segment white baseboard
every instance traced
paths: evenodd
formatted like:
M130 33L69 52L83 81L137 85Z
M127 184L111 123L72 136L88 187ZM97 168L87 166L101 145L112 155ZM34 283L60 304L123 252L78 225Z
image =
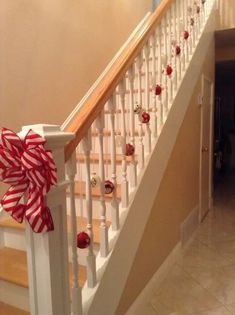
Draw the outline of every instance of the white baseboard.
M148 298L152 293L154 289L159 286L166 277L168 273L170 268L173 266L181 252L181 242L178 242L177 244L168 256L160 267L156 272L148 283L145 287L141 292L135 301L128 310L125 315L135 315L141 306L145 303Z
M199 223L199 206L197 205L189 214L186 219L185 219L181 225L181 241L182 247L185 247L193 235L193 234L197 228Z

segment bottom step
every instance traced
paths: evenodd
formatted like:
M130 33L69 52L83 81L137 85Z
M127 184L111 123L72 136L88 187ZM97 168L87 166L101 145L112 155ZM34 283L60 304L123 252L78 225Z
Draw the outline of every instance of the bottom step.
M29 308L28 276L27 269L27 263L26 252L18 250L11 248L4 247L0 249L0 315L4 315L19 314L26 315ZM79 266L79 286L82 287L86 281L86 266ZM69 266L70 284L70 289L72 286L72 266L70 262ZM12 305L12 312L5 311L9 304ZM20 313L16 313L20 311L20 310L14 307L18 307L24 310Z
M0 315L28 315L31 314L27 312L11 306L7 304L0 302Z

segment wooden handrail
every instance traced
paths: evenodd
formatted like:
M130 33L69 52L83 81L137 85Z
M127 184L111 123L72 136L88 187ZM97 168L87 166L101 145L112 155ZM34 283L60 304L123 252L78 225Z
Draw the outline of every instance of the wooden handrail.
M75 133L75 138L68 143L65 149L65 161L67 161L75 150L79 143L86 134L89 128L93 122L98 116L103 109L105 104L111 96L116 87L138 55L156 27L160 22L162 17L166 12L173 1L174 0L162 0L157 8L146 23L142 29L131 42L130 44L123 52L96 88L77 115L66 129L66 131Z

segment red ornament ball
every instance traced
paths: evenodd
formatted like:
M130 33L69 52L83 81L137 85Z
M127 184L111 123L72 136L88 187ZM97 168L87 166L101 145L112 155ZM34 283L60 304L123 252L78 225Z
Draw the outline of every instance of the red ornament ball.
M148 123L150 121L150 117L149 113L145 112L143 112L141 116L141 119L142 123Z
M166 70L166 74L169 76L172 74L173 70L171 66L169 65L167 65Z
M112 181L108 180L106 180L104 184L104 190L105 194L110 194L114 191L115 187Z
M175 47L176 55L180 55L181 51L180 45L179 47L178 45Z
M160 95L162 91L162 89L160 85L156 85L155 90L155 95Z
M188 31L184 31L184 39L187 40L189 36L189 32Z
M128 143L126 145L126 151L125 155L128 156L132 156L134 154L135 150L135 148L132 144Z
M90 243L90 239L89 235L85 232L81 232L77 234L77 247L81 249L84 249L88 247Z

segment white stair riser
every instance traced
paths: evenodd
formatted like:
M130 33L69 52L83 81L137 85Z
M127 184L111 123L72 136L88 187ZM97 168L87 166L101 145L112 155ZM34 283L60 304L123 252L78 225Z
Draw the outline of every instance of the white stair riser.
M19 250L26 250L26 244L25 231L23 230L16 229L4 227L1 228L1 233L3 237L3 246L16 249Z
M19 286L15 284L0 280L0 297L1 302L2 302L25 311L29 311L29 292L27 288Z

